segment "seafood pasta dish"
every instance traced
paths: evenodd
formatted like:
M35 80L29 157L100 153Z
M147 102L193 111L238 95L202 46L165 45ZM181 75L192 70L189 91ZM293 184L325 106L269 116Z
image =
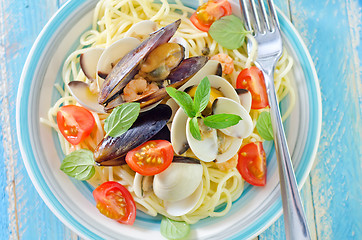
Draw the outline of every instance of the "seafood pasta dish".
M197 9L188 8L179 1L171 2L164 0L157 2L150 0L100 0L94 11L92 27L80 37L79 46L65 60L62 72L63 83L54 86L62 97L49 109L47 118L40 121L57 131L64 156L60 169L67 175L81 181L86 181L94 187L93 194L99 212L121 224L132 225L137 218L137 209L151 216L162 215L161 234L170 239L180 239L186 237L190 229L189 225L209 217L222 217L231 210L232 204L243 194L244 182L259 187L266 186L266 156L262 142L273 140L268 101L262 72L253 63L258 51L257 44L251 33L244 29L242 21L232 13L231 4L226 0L200 1ZM283 116L284 121L293 109L295 98L289 73L293 65L293 60L285 50L275 69L275 86L279 102L288 96L288 107ZM251 47L247 48L246 41L252 42Z

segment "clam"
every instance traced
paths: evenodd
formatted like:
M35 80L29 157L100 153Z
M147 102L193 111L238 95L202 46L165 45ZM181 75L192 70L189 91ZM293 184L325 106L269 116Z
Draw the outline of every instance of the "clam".
M82 70L85 75L89 80L93 81L97 79L97 67L99 59L104 51L104 49L102 48L88 48L85 52L80 55L80 66Z
M163 28L162 28L150 35L150 37L145 40L136 48L129 52L114 66L112 70L107 76L106 80L103 85L98 100L100 104L106 105L112 100L119 95L126 84L136 75L139 70L140 64L148 55L151 52L160 45L169 41L169 40L174 34L178 28L182 20L178 20L173 23Z
M174 151L177 155L181 155L189 149L189 146L188 141L186 135L186 129L185 129L188 118L188 117L182 108L179 108L176 113L173 119L173 121L171 127L171 141Z
M94 157L97 164L103 166L115 166L119 164L124 163L124 159L127 152L139 146L150 139L160 131L166 124L171 116L171 111L170 107L164 104L160 104L149 111L141 113L130 129L128 129L125 133L118 137L113 137L109 136L103 139L99 144L94 152Z
M252 133L253 129L253 123L251 117L242 105L234 100L223 97L218 97L214 102L212 107L213 113L214 114L219 114L223 113L234 114L239 115L242 119L239 123L233 126L224 129L220 129L223 133L229 136L242 139L247 137Z
M125 37L134 37L140 39L138 40L142 40L147 37L152 33L157 30L157 25L155 22L148 20L143 20L131 26L127 32L125 33Z
M218 145L218 153L216 157L216 161L217 163L221 163L227 161L232 158L235 154L237 154L242 144L243 139L232 137L225 134L221 131L217 129Z
M179 108L178 104L176 102L173 98L169 98L166 102L167 105L170 106L171 110L172 110L172 114L170 120L167 124L168 127L171 132L171 126L176 113Z
M133 189L136 196L140 198L144 198L148 192L149 193L152 190L153 176L144 176L136 172L134 179L133 185Z
M250 92L246 89L235 89L239 97L240 103L245 109L248 113L249 113L251 109L252 100L252 96Z
M105 79L110 72L111 72L113 68L120 60L122 58L128 53L132 50L136 48L141 42L136 38L132 37L125 37L115 42L105 49L104 51L99 58L99 59L98 63L96 67L98 75L102 78Z
M200 184L202 180L203 168L199 161L195 159L183 157L175 157L173 162L167 169L160 173L154 176L153 187L154 192L157 197L165 201L172 202L179 201L188 197L193 194Z
M203 181L201 181L199 185L195 191L189 196L185 198L175 202L165 201L164 202L165 209L167 213L173 216L180 216L184 215L188 213L196 206L199 201L202 194L203 188Z
M177 43L183 46L184 47L185 57L186 58L190 57L189 56L189 46L187 42L184 38L177 36L175 36L171 38L169 42L173 43Z
M99 104L97 100L98 96L98 95L93 93L90 89L90 85L82 81L72 81L68 83L68 88L73 97L77 100L78 103L89 110L100 113L105 113L103 106Z
M217 130L209 127L205 126L201 120L197 121L200 129L201 135L202 140L198 140L193 137L190 131L190 118L187 119L186 130L186 135L187 141L192 151L195 155L196 157L205 162L210 162L215 160L217 156L218 152L218 145Z

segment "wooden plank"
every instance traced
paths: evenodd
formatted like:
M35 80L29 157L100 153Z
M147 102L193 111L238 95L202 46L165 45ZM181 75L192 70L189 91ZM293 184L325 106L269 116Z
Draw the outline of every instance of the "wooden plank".
M24 64L27 55L35 39L47 21L57 9L56 0L0 0L1 12L1 34L2 40L1 44L2 50L0 54L2 60L6 59L6 61L1 61L1 97L2 95L1 104L6 106L1 108L2 123L1 127L2 147L1 155L4 156L6 173L6 183L0 186L6 186L7 209L5 208L8 213L1 216L8 216L8 219L3 221L1 227L5 229L0 234L9 234L9 239L70 239L70 231L65 228L55 216L51 213L37 193L30 180L24 167L17 145L15 122L15 100L21 72L21 69ZM2 239L7 239L4 235L0 235ZM7 226L3 227L5 222Z
M357 30L361 16L357 1L353 0L341 1L316 1L308 0L300 1L292 0L291 5L291 10L294 25L299 29L309 49L316 67L320 81L323 107L323 120L321 141L316 162L311 174L311 187L315 211L317 239L361 239L361 194L360 190L361 176L360 160L361 156L361 138L359 97L361 92L361 87L358 55L356 49L359 44Z

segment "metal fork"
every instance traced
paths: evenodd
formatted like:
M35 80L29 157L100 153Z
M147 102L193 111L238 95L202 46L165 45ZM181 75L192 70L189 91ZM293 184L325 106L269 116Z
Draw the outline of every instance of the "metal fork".
M274 4L272 0L267 0L268 9L269 15L262 0L258 0L258 5L252 0L239 0L242 9L242 13L247 30L252 32L258 44L258 53L254 64L263 72L269 101L271 118L273 129L274 140L279 169L279 173L285 226L286 239L310 239L310 235L306 219L299 194L287 143L283 127L274 85L274 72L277 62L282 54L282 41L279 24ZM248 40L248 52L253 44Z

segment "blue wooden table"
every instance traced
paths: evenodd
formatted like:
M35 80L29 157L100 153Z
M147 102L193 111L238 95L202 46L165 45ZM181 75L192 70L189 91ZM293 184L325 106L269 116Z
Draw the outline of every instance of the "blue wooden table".
M286 14L301 34L310 52L320 80L323 109L323 120L321 138L315 163L301 193L313 239L362 239L362 192L361 171L362 149L361 138L362 128L360 119L361 115L362 89L361 85L362 61L361 27L362 17L361 12L362 0L352 0L317 1L312 0L275 0L280 9ZM65 1L59 0L0 0L0 108L0 239L77 239L77 235L60 222L46 206L31 183L22 161L16 137L15 110L15 102L21 71L32 44L46 23ZM258 239L285 239L283 218L279 218L273 225L260 235Z

